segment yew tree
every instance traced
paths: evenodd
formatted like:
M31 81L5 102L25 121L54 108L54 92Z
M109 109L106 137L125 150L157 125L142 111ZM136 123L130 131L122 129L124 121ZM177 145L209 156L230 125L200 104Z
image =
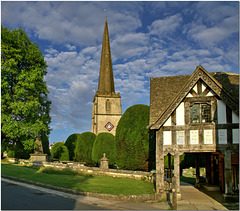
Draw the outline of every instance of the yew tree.
M14 149L16 145L23 150L31 152L36 147L35 140L36 136L40 135L43 145L44 153L49 153L48 144L48 137L50 133L50 129L49 125L51 120L49 113L50 113L50 105L51 103L48 99L48 91L44 77L47 73L47 66L44 57L37 44L31 41L22 29L11 30L2 26L1 27L1 109L2 145L7 146Z

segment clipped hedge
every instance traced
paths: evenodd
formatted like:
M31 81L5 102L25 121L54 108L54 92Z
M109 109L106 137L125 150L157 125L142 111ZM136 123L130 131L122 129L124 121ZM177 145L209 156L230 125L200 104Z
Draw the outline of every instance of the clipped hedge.
M86 162L87 165L91 165L93 164L92 157L92 150L93 146L96 136L94 133L90 132L85 132L81 134L78 137L76 145L75 154L75 160L79 162Z
M69 161L69 151L67 147L66 146L62 146L61 149L60 154L59 161Z
M69 152L69 158L72 162L75 158L75 152L77 140L78 138L81 134L76 133L71 135L67 138L67 139L64 145L68 148Z
M69 161L69 154L68 149L64 144L63 142L59 142L57 143L53 146L53 147L51 151L51 154L52 158L57 159L60 161Z
M154 145L149 140L152 135L149 129L145 128L149 125L149 106L145 105L139 105L135 105L128 108L123 115L120 120L117 126L115 140L116 138L116 163L120 169L135 170L141 170L148 171L150 167L149 166L149 152L155 151L151 149L149 151L149 146L154 147Z
M92 159L95 163L96 164L98 163L99 165L99 160L103 157L103 153L105 153L107 158L109 159L109 165L113 165L115 162L116 151L115 150L115 142L114 135L113 135L109 133L102 133L98 134L95 140L92 151Z

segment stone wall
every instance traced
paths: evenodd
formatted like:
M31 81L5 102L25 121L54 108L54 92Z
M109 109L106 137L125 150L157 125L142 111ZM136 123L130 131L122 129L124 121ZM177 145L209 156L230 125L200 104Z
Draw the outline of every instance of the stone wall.
M95 167L87 167L80 163L70 162L61 163L47 162L29 162L29 164L53 168L61 170L64 169L70 169L74 171L81 172L86 174L103 175L114 177L129 178L135 179L138 180L144 180L153 183L155 180L155 176L154 172L133 171L126 170L112 169L102 169ZM19 163L25 165L27 164L23 160Z

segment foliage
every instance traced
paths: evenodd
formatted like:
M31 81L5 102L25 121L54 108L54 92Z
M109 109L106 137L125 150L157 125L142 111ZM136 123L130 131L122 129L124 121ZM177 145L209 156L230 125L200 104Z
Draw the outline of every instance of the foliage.
M69 152L67 147L66 146L62 146L61 149L60 154L59 161L69 161Z
M168 156L164 156L164 168L169 168L168 161ZM174 157L172 154L170 158L171 159L170 164L170 168L173 169L174 169ZM182 154L180 157L180 163L181 165L185 157L185 154Z
M17 158L28 159L30 158L30 154L33 153L33 150L28 149L24 149L24 148L21 142L19 142L15 144L13 149L15 152L15 157Z
M51 151L51 155L53 159L58 159L60 161L68 161L69 159L69 154L68 150L66 146L65 147L63 142L59 142L57 143L53 146L53 147Z
M149 106L145 105L135 105L128 108L123 115L120 120L117 126L115 140L116 138L116 163L121 169L136 170L142 170L149 171L149 152L152 152L152 149L149 150L149 140L152 136L150 130L146 128L149 123ZM151 148L153 145L151 143Z
M2 132L2 142L3 142L13 147L15 143L22 143L17 146L22 147L22 151L27 150L31 151L36 147L35 138L39 134L44 145L48 146L48 136L50 133L50 126L49 128L50 120L50 102L48 99L48 92L46 84L44 81L47 66L42 53L39 49L38 45L30 40L26 34L22 29L14 30L10 30L1 26L1 108L1 112L2 116L1 120Z
M75 153L76 143L79 135L80 137L80 134L75 133L77 134L73 134L68 137L65 143L65 146L68 148L69 152L69 158L70 160L74 160L75 156L74 151Z
M183 161L181 163L181 169L192 167L195 167L196 163L195 164L196 160L195 162L196 158L196 154L190 153L186 153L182 155L184 155ZM199 166L201 167L205 167L206 165L206 161L205 156L207 155L203 154L198 154L199 158Z
M79 136L78 137L76 145L75 153L75 157L76 161L82 162L86 162L86 164L93 164L92 157L92 150L93 146L96 136L94 133L90 132L87 132L83 133Z
M92 151L92 159L95 163L99 163L99 160L103 157L103 153L105 153L107 158L109 159L109 165L113 165L115 162L115 158L116 154L115 149L115 142L114 135L113 135L109 133L101 133L99 134L98 134L95 140Z
M15 156L15 152L12 150L10 150L7 155L9 158L14 158Z
M59 175L70 175L74 176L77 175L90 177L93 175L89 174L85 174L81 172L76 171L69 169L63 169L61 170L49 167L41 167L38 171L38 173L54 174Z

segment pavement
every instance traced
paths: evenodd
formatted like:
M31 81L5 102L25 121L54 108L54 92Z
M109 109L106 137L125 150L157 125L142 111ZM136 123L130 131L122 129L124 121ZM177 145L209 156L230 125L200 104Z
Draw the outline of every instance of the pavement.
M171 210L170 204L166 201L156 202L131 202L119 201L100 199L92 197L86 196L82 196L49 189L29 184L22 183L4 178L2 178L2 181L12 183L26 187L39 190L40 191L65 197L66 198L70 198L76 200L76 205L74 209L78 211L78 203L86 203L96 205L107 209L116 210ZM206 194L200 191L193 186L187 183L181 183L181 199L182 200L178 201L177 208L179 210L228 210L226 207Z
M181 194L181 199L182 200L178 201L177 208L179 210L228 210L227 208L217 201L212 198L206 194L197 189L193 186L187 183L185 183L181 182L181 188L180 186Z

